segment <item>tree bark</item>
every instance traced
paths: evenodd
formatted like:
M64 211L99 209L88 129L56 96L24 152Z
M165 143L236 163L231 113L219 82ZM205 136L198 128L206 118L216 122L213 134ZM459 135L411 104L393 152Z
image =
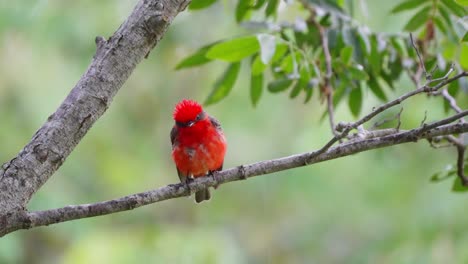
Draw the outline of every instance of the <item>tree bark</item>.
M128 18L108 40L101 37L96 37L97 51L87 70L54 114L50 115L45 123L34 135L31 140L19 153L16 157L4 164L0 170L0 225L5 224L8 216L24 209L34 193L42 186L61 165L99 117L106 111L115 95L137 65L155 46L165 33L167 27L178 13L185 9L190 0L140 0Z

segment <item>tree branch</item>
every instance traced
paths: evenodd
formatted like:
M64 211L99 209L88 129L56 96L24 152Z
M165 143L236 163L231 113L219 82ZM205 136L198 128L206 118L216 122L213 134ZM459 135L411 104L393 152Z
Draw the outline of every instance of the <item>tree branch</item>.
M112 99L140 61L144 58L163 36L168 26L177 14L185 8L190 0L140 0L129 17L107 41L102 37L96 37L97 51L87 70L57 110L49 117L45 123L34 135L31 140L20 152L16 157L4 164L0 170L0 224L4 223L10 215L17 211L22 211L32 196L50 177L57 170L99 117L104 113L111 103Z
M243 165L215 173L213 177L206 177L198 178L189 184L188 190L186 183L172 184L156 189L123 197L117 199L90 204L76 205L67 206L62 208L32 212L22 211L10 216L8 222L0 224L0 236L4 235L19 229L26 229L79 219L115 213L129 210L157 202L190 195L189 189L193 192L226 183L299 167L305 166L354 154L369 150L406 143L415 142L421 139L453 134L468 132L468 123L448 124L468 114L468 110L461 113L437 122L407 131L402 131L376 138L357 140L343 143L322 153L315 151L271 160L263 161L247 165Z
M350 131L367 122L377 115L394 106L400 104L407 99L418 94L425 92L433 92L437 91L448 84L460 78L468 76L468 72L464 71L449 79L447 74L440 83L432 87L427 84L417 89L407 93L399 97L376 108L371 112L357 121L352 123L345 123L341 122L337 124L336 130L342 133L341 134L332 138L320 151L324 152L334 144L341 139L346 137Z

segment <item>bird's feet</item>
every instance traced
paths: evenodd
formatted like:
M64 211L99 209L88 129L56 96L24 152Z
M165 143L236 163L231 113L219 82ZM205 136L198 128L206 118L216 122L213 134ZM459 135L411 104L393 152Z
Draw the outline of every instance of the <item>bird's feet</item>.
M190 187L190 183L194 181L195 180L191 177L186 177L185 182L185 184L189 192L189 196L191 196L192 192L191 188Z
M212 177L212 178L215 182L216 183L213 187L216 189L218 188L219 184L217 176L218 172L219 171L209 171L208 174L208 176Z

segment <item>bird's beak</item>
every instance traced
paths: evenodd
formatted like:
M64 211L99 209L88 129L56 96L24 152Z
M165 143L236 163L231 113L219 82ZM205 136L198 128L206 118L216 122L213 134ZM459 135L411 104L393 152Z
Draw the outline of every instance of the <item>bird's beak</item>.
M190 127L192 127L195 123L195 121L191 121L189 122L188 122L187 126Z

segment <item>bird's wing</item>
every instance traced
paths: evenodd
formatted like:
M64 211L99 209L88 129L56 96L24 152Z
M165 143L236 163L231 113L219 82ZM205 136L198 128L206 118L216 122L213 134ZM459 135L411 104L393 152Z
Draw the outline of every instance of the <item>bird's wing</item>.
M178 142L176 141L176 137L178 133L178 130L176 126L174 126L171 131L170 134L170 138L173 149L175 144L176 145Z
M222 131L221 125L219 121L213 117L210 116L209 118L212 125L216 127L215 128L221 131Z
M221 132L222 135L223 133L222 134L223 131L221 125L219 121L213 117L210 116L209 118L211 123L217 130ZM213 171L221 171L223 168L223 164L220 164L222 165L218 168Z
M178 131L177 128L177 126L174 126L171 131L170 134L170 138L173 150L178 143L177 139L176 139ZM180 181L184 183L185 183L187 179L186 175L184 175L177 167L177 171Z

